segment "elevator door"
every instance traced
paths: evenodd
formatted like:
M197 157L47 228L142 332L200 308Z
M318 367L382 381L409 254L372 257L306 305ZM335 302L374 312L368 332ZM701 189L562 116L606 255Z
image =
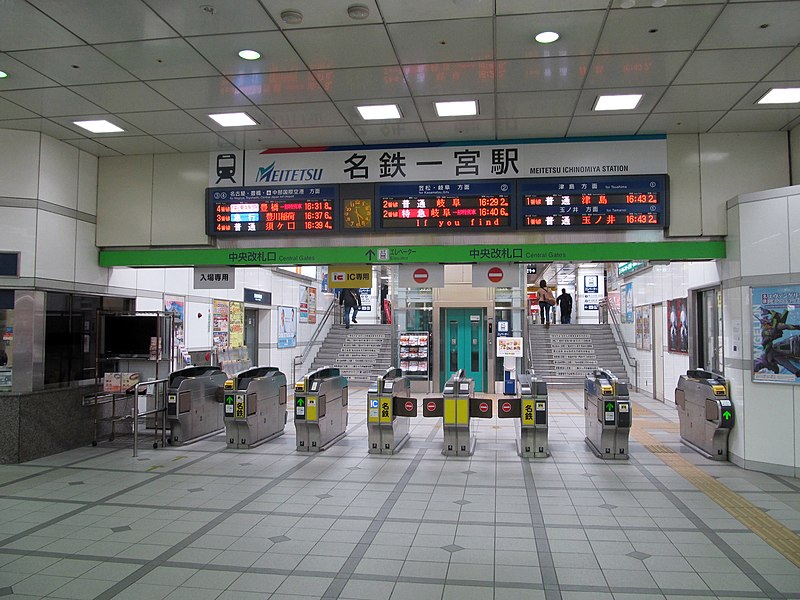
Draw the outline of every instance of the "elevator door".
M440 387L457 369L464 369L466 376L473 379L475 383L475 391L484 391L485 387L486 339L484 309L478 308L449 308L443 310L442 326L443 330L441 337L443 350Z

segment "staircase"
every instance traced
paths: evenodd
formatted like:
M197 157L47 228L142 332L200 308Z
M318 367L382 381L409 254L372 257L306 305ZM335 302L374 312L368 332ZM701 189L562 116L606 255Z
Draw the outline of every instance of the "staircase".
M550 385L582 386L587 373L598 367L608 369L622 381L628 381L626 370L610 326L605 324L582 324L553 325L548 330L542 325L530 325L530 346L533 371Z
M333 325L312 363L311 370L327 366L340 368L340 373L350 381L367 383L373 381L391 367L392 355L391 339L392 325L356 324L347 329L342 325Z

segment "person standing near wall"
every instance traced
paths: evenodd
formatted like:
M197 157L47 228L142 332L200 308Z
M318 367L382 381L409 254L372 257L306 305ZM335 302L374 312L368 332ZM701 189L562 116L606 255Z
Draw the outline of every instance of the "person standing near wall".
M339 299L340 306L344 306L344 311L343 318L346 328L349 329L351 320L350 313L352 309L352 322L357 324L356 317L357 312L361 309L361 301L359 291L354 288L346 288L342 290Z
M546 280L542 279L539 288L537 291L537 298L543 325L549 328L550 322L550 309L555 303L555 298L552 292L547 287Z
M559 306L560 312L560 322L563 324L569 324L571 321L571 316L573 301L572 296L568 294L565 288L562 288L562 293L556 298L556 302Z

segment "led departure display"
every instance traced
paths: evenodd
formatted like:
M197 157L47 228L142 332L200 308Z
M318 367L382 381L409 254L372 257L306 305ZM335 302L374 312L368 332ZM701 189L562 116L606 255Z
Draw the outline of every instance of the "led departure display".
M518 229L523 230L538 229L564 230L641 229L645 228L662 229L667 227L667 184L665 176L633 176L610 178L574 178L538 180L522 180L520 184Z
M207 234L214 236L229 236L248 237L316 232L333 233L335 229L335 211L338 186L299 186L275 188L262 187L212 188L207 189Z
M514 229L515 221L515 186L513 181L498 181L486 182L465 181L461 182L433 182L409 184L382 184L377 187L377 200L379 204L378 230L432 231L437 230L459 231L500 230Z

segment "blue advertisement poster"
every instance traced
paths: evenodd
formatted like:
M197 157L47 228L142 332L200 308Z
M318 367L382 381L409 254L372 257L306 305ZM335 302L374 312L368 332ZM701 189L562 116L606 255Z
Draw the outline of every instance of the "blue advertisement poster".
M634 317L633 288L633 283L627 283L621 287L621 319L623 323L634 323Z
M800 286L782 286L778 287L751 288L753 339L753 381L759 382L796 384L800 383Z
M278 348L292 348L297 346L297 326L298 312L296 308L279 306L278 309Z

